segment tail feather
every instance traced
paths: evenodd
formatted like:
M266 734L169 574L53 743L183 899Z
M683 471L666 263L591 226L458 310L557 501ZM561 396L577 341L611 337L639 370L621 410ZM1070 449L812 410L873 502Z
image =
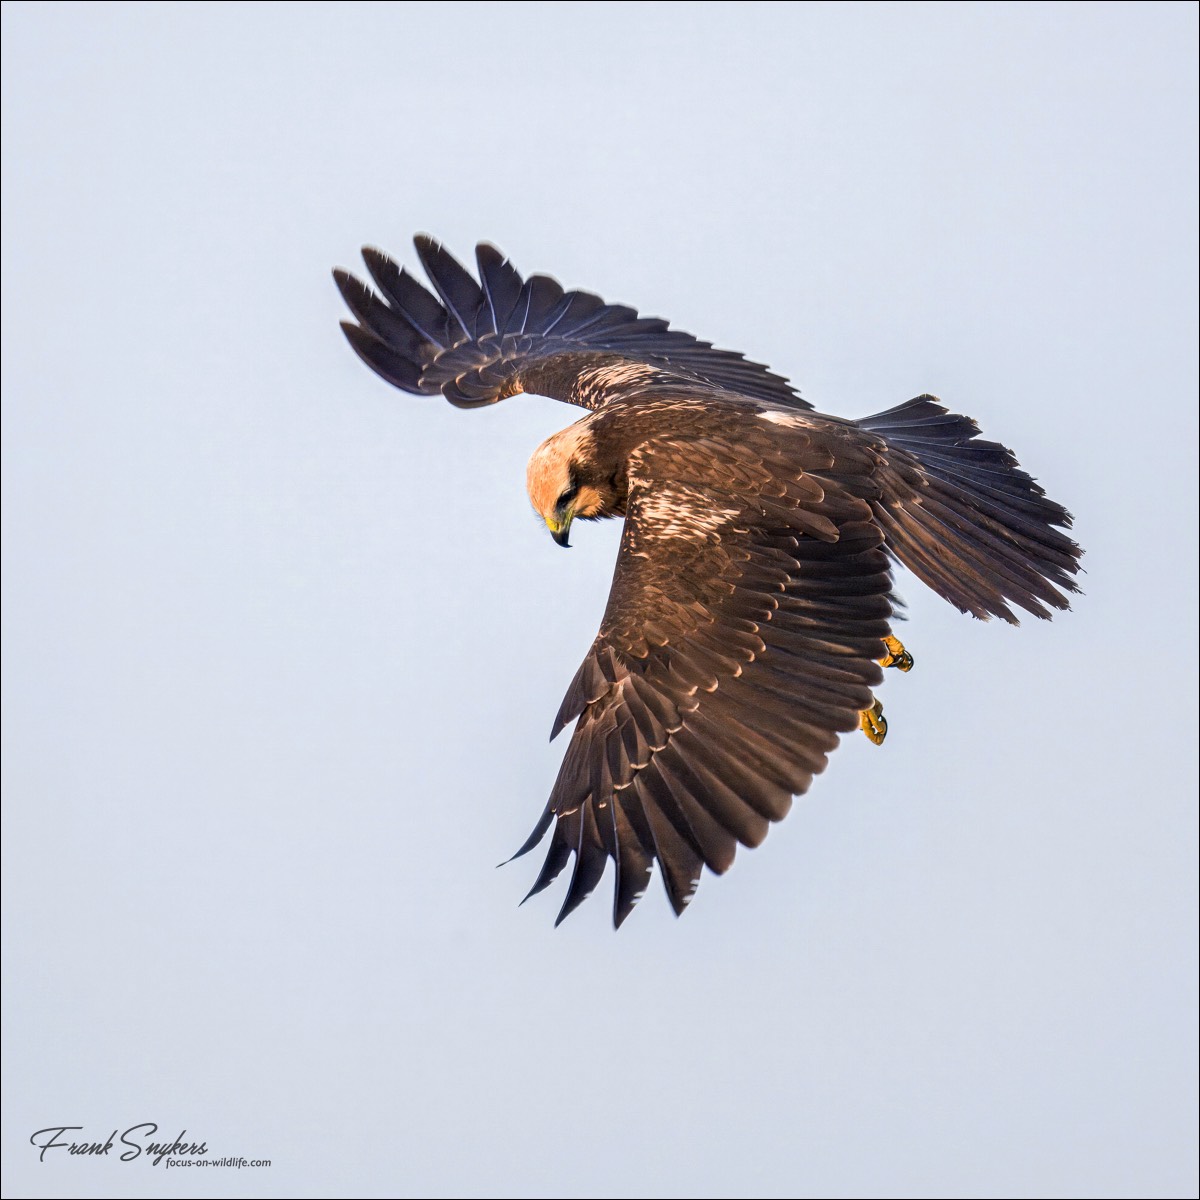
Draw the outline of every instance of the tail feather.
M931 396L922 396L886 412L858 421L860 427L883 438L882 495L874 506L890 552L923 581L959 609L984 619L995 615L1016 625L1012 604L1045 619L1070 606L1065 593L1076 593L1081 548L1063 531L1072 527L1071 513L1048 497L1005 446L982 439L973 419L948 412Z

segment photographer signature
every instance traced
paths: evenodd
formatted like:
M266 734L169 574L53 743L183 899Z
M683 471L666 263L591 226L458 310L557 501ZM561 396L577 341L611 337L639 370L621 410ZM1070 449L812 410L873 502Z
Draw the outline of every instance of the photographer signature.
M31 1145L40 1148L39 1161L45 1162L47 1151L63 1149L70 1155L105 1157L119 1145L127 1147L117 1155L122 1162L134 1161L145 1154L156 1167L167 1157L201 1156L209 1153L205 1142L186 1141L186 1129L173 1141L146 1141L158 1134L159 1127L156 1123L147 1122L131 1126L122 1132L115 1130L103 1141L70 1140L67 1135L82 1132L83 1126L67 1126L49 1127L36 1131L30 1138Z

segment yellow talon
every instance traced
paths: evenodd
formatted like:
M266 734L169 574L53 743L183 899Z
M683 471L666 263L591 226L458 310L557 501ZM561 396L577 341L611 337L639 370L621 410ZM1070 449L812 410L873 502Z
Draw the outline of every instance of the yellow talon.
M914 659L897 638L888 635L883 640L888 653L878 661L885 668L894 667L903 672L909 672L914 667Z
M875 699L870 708L863 710L860 714L860 728L872 743L876 745L882 745L887 733L887 722L883 715L883 709L880 701Z

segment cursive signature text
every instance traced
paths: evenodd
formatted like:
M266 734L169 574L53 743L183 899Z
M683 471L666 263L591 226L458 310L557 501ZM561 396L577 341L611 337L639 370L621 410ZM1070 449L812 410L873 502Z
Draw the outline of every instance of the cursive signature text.
M83 1126L46 1127L35 1132L30 1138L31 1144L40 1149L39 1161L45 1162L47 1151L63 1149L70 1155L105 1157L119 1145L127 1148L118 1152L119 1161L130 1162L144 1155L156 1167L167 1157L201 1156L208 1154L207 1143L186 1141L187 1131L183 1130L173 1142L147 1141L157 1135L159 1127L153 1121L130 1126L122 1132L115 1129L104 1141L75 1140L67 1136L83 1132Z

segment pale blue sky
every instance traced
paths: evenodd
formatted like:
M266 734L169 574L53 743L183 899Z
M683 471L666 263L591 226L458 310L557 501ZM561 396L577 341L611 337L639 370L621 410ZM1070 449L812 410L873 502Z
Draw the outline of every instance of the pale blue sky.
M4 1163L9 1196L1184 1196L1195 1195L1196 11L1194 5L5 5L3 9L6 947ZM930 390L1007 444L1077 518L1087 593L1053 625L974 623L903 577L916 671L886 684L887 746L850 738L794 813L675 921L657 883L618 936L611 933L608 886L556 932L559 888L517 910L537 863L495 869L537 820L563 748L545 735L603 608L619 529L587 526L565 556L537 526L524 495L524 460L577 412L524 397L473 414L389 390L344 345L330 271L371 241L408 261L417 229L464 255L487 237L516 260L771 363L821 409L856 417ZM213 1154L272 1158L270 1170L173 1172L110 1161L36 1160L32 1131L72 1123L97 1138L146 1120L205 1139Z

